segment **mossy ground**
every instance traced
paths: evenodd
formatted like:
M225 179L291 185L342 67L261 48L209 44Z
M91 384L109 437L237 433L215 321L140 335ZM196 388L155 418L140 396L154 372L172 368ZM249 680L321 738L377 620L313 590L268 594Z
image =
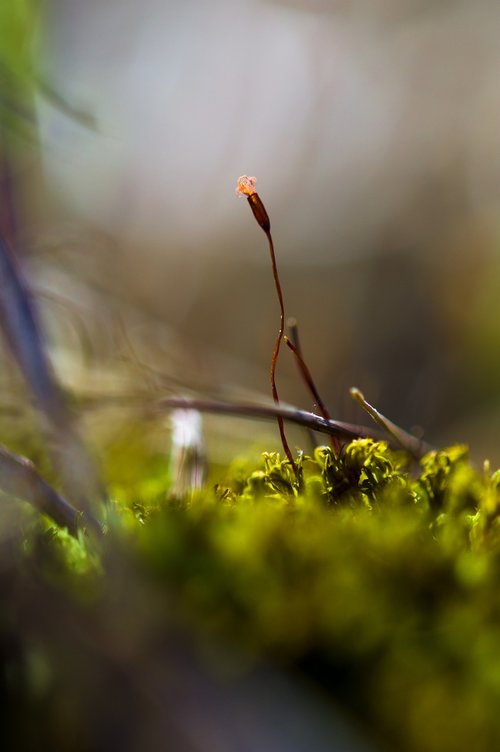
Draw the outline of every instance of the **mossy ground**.
M0 646L3 656L2 691L4 695L2 735L19 749L96 749L119 742L122 749L188 749L179 742L157 748L142 736L157 711L169 728L176 728L168 701L158 712L156 685L170 686L173 647L188 640L203 670L230 683L262 663L319 692L379 749L438 752L500 749L500 596L499 475L471 467L465 446L427 454L419 468L408 467L404 455L391 452L385 444L363 439L347 445L339 458L326 446L300 459L300 481L276 454L266 454L257 470L235 464L218 485L182 498L172 498L159 478L123 490L108 512L108 530L99 542L83 536L76 540L23 508L16 523L2 539Z

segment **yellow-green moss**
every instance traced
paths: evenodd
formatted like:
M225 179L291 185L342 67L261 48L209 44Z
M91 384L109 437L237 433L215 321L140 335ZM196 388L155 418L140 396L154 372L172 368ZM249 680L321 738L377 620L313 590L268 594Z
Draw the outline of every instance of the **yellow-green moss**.
M298 458L299 478L277 454L263 454L262 465L243 477L240 470L217 485L182 499L159 498L151 505L148 479L134 490L129 487L117 504L101 548L101 563L96 567L96 546L81 540L70 546L65 535L54 531L50 536L37 525L25 534L21 571L24 585L35 580L37 592L52 601L58 592L65 592L60 619L84 618L95 639L104 629L104 644L124 643L146 661L160 660L151 636L179 630L200 646L223 645L241 657L240 672L260 659L320 687L334 704L345 708L383 749L447 752L469 748L485 752L500 747L500 633L496 627L500 616L499 474L474 470L463 446L427 454L417 471L405 465L404 455L391 452L385 443L359 439L346 447L338 458L327 446ZM63 661L74 660L49 635L19 618L19 602L11 589L3 600L21 641L36 638L36 654L47 676L57 676ZM30 680L29 660L19 668L22 701L32 710L40 701L40 681ZM78 708L79 690L65 672L59 691L65 693L69 681ZM78 598L79 582L92 597ZM97 693L94 702L106 705L107 699ZM72 577L60 577L65 566Z

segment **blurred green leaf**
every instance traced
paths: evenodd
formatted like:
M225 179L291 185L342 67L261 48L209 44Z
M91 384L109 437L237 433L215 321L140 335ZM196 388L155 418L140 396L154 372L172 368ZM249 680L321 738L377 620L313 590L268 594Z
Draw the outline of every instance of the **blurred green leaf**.
M37 0L4 0L0 4L0 103L4 111L10 110L13 114L24 114L23 103L33 94L34 71L36 67L35 56L39 36L40 20L39 12L40 4Z

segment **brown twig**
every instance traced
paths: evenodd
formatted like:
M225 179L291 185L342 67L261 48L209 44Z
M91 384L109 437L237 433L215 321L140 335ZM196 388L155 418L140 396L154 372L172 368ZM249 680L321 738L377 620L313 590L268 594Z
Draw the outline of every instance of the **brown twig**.
M350 388L350 395L360 406L374 421L378 425L393 439L393 441L416 459L419 459L422 455L421 447L427 445L418 438L405 431L388 419L373 406L367 402L362 392L356 387Z
M161 400L155 407L162 409L172 409L177 408L192 409L217 414L239 416L254 419L275 419L279 417L290 422L339 439L344 442L360 438L372 438L378 441L387 439L386 434L372 428L333 420L328 420L311 412L300 410L294 407L286 405L272 405L245 403L231 403L209 400L174 397ZM421 457L433 447L415 437L410 437L413 441L410 454ZM400 442L392 440L392 445L400 446Z

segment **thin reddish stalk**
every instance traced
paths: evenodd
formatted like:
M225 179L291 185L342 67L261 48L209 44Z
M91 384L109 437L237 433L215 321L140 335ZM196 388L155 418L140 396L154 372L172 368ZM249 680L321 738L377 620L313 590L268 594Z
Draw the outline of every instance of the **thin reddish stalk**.
M304 360L297 339L297 344L293 343L290 338L285 337L285 342L296 358L297 363L302 376L314 400L314 405L318 407L320 413L324 419L330 421L331 419L330 415L320 396L310 371ZM338 454L340 451L341 446L338 440L332 436L331 441L333 450Z
M272 395L275 405L279 408L280 402L276 382L276 366L284 333L285 317L283 296L277 266L271 230L270 220L264 205L254 187L256 179L248 176L242 176L238 179L237 194L246 196L254 216L257 222L266 235L268 241L274 280L280 308L280 326L279 331L272 354L270 374ZM286 438L282 416L276 415L281 440L285 454L293 469L295 476L299 478L299 473Z
M276 382L276 367L284 332L285 320L285 316L283 296L277 266L276 259L272 237L270 229L265 231L268 240L274 280L280 309L280 326L278 335L275 344L272 356L270 373L271 387L273 399L278 407L280 403ZM278 415L277 420L280 436L285 453L296 475L298 471L285 435L283 418Z

